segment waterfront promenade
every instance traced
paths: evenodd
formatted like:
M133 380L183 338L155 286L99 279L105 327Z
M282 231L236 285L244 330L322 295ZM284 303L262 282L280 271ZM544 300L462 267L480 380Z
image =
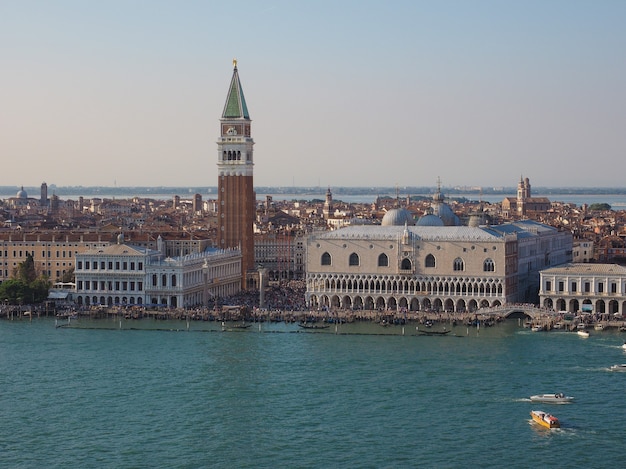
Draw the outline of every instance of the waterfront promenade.
M132 307L96 307L77 309L55 314L41 309L30 309L23 307L4 307L0 312L0 317L9 320L31 320L37 317L54 317L58 320L71 322L72 319L122 319L128 321L154 320L159 321L216 321L222 323L311 323L328 324L366 322L384 325L403 325L407 324L432 326L441 325L492 326L508 318L516 318L526 327L536 326L546 331L557 329L574 330L582 327L590 329L608 329L626 330L626 320L605 314L588 314L575 316L569 313L551 311L528 304L513 304L492 308L485 308L472 312L399 311L379 310L292 310L249 308L242 306L226 306L219 308L172 309L168 308Z

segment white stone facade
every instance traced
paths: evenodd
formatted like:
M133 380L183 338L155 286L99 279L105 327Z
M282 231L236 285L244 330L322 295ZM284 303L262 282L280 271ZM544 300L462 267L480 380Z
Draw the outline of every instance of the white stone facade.
M119 243L114 245L88 251L76 255L76 302L82 305L157 305L171 307L189 307L206 305L209 297L226 296L239 292L241 287L241 252L237 250L223 250L211 249L201 252L173 258L163 256L160 251Z
M537 285L533 295L537 297L540 267L571 261L571 235L534 222L525 222L484 228L445 226L436 227L404 226L354 226L309 237L307 244L307 304L312 308L321 308L459 311L472 311L479 308L524 301L530 285Z
M582 312L620 314L626 314L626 268L615 264L570 263L565 265L544 270L540 272L540 297L541 305L547 308L575 313Z

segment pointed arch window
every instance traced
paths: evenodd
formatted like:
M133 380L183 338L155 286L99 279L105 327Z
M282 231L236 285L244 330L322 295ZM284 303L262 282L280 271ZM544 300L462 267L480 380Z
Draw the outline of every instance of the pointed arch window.
M412 264L410 260L406 258L402 260L401 265L401 269L404 270L411 270L412 268Z
M428 254L425 259L425 267L430 268L434 268L436 265L435 257L431 254Z
M486 272L494 272L495 270L495 264L493 260L489 258L485 260L483 266L483 271Z
M358 266L360 265L360 261L359 257L356 253L352 253L349 257L349 266Z
M384 253L383 253L379 255L378 260L378 266L381 267L388 267L389 265L389 261L388 256Z
M453 270L456 271L463 271L464 269L464 261L460 258L456 258L453 263Z
M329 253L328 252L324 252L321 257L321 265L328 266L332 265L331 264L331 257Z

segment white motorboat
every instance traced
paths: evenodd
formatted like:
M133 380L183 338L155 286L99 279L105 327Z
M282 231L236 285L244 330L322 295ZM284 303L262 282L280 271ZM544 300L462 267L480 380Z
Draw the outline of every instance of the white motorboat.
M577 333L580 337L584 338L588 338L590 335L588 331L584 330L578 330Z
M613 371L622 372L626 372L626 364L615 364L610 367L610 370Z
M574 399L573 397L564 395L563 393L546 393L542 394L530 396L530 400L534 402L550 403L557 404L569 403Z

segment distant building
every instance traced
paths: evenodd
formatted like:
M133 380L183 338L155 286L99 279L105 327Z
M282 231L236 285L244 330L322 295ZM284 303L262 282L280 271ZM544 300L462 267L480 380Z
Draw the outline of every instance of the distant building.
M273 281L300 280L304 278L305 268L305 240L302 236L297 235L274 233L270 233L255 236L255 258L257 263L267 271L267 277L269 281Z
M505 198L502 203L502 207L503 215L507 218L520 218L525 217L531 214L541 213L545 213L551 208L551 204L550 200L544 197L531 197L531 186L528 178L520 178L520 182L518 183L517 198L509 197Z
M574 263L586 263L594 260L594 242L589 240L575 240L573 244L573 253L572 257Z

